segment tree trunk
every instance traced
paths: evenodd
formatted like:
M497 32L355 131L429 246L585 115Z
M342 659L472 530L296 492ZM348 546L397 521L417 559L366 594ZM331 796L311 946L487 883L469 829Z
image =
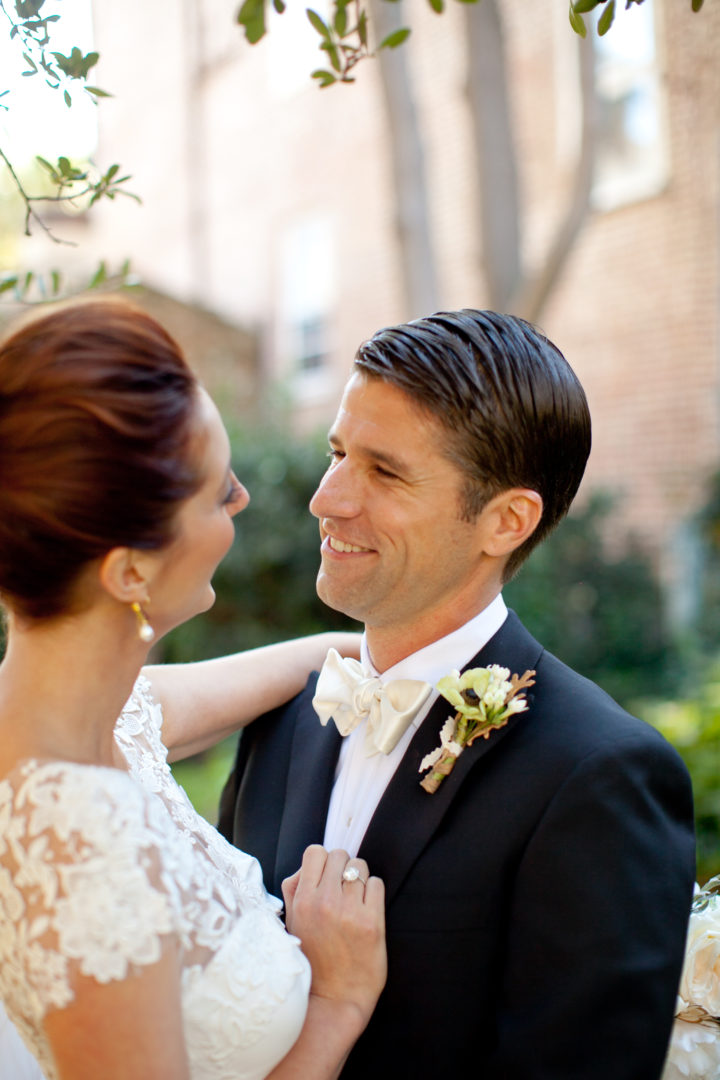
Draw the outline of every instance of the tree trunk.
M483 262L488 293L488 306L502 311L506 309L519 284L521 276L520 219L517 168L502 27L496 0L483 0L467 6L465 13L468 55L468 97L475 152Z
M395 193L396 223L400 249L407 318L424 317L436 311L439 305L436 271L429 216L424 151L405 47L395 49L383 49L377 54L388 127ZM405 24L402 2L389 3L385 0L369 0L377 42Z
M573 189L566 214L561 220L538 271L530 276L523 267L518 174L502 27L497 0L482 0L468 6L465 12L468 44L468 94L475 145L475 156L479 187L479 217L482 239L483 262L490 307L513 312L534 322L538 319L561 274L588 213L594 172L596 132L593 49L591 41L578 40L581 79L582 133Z

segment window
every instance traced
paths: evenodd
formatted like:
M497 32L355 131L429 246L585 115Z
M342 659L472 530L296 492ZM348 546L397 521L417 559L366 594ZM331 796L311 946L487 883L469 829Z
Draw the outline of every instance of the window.
M324 374L330 350L330 339L332 316L335 300L335 266L333 230L331 222L327 217L314 217L300 221L287 230L281 242L280 348L284 370L296 377L297 388L304 392L301 383L311 384L316 376Z
M594 36L596 55L596 84L598 119L598 139L593 203L604 209L657 193L667 181L668 168L662 94L658 59L656 25L658 4L647 4L619 10L610 31L603 37Z

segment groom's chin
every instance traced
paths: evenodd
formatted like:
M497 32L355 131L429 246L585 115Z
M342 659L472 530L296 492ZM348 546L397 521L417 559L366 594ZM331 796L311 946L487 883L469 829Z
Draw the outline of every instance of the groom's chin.
M329 608L362 622L362 617L357 616L348 608L348 598L343 590L331 582L321 566L316 579L316 589L319 599Z

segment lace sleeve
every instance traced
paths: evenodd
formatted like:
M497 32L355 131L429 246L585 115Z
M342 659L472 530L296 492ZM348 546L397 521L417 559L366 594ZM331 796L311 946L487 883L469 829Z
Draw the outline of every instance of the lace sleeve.
M177 911L172 882L163 865L167 827L162 809L126 774L117 770L64 763L39 764L29 761L0 785L0 992L11 1012L37 1028L48 1009L66 1007L73 999L73 980L78 973L104 983L125 978L135 969L157 962L169 935L177 931Z
M163 715L161 706L153 700L150 681L142 675L137 679L132 692L119 717L115 729L115 738L131 769L150 790L159 790L169 769L167 761L167 749L162 740Z

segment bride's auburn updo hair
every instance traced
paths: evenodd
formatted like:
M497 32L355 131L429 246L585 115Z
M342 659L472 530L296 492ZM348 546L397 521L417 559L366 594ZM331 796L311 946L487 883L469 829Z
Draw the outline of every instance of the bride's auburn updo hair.
M150 316L117 297L105 297L72 303L30 319L0 342L0 599L17 613L29 618L45 618L71 611L76 601L74 587L87 564L118 546L149 550L162 548L173 539L177 510L202 483L190 454L197 407L197 383L174 339Z

